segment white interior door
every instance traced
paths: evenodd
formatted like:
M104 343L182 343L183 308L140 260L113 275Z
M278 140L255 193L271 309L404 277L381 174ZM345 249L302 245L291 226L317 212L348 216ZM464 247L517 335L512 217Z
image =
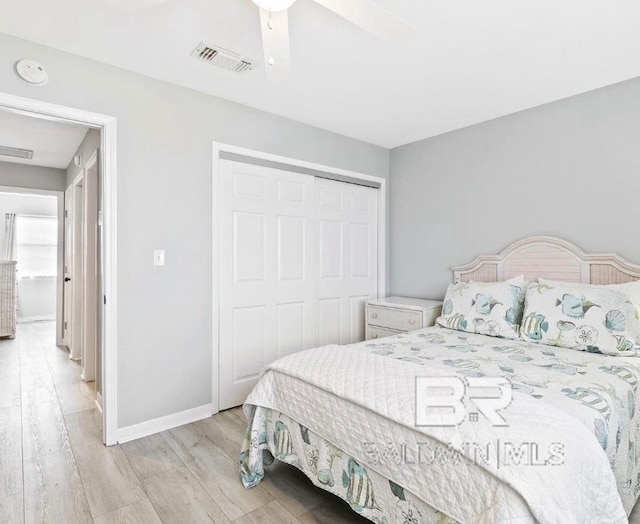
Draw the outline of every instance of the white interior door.
M87 382L96 380L96 369L98 340L97 333L98 298L98 283L99 275L97 246L98 242L98 185L99 181L98 170L98 158L96 153L86 167L83 182L83 245L84 249L82 262L83 266L83 300L84 310L83 314L82 379Z
M72 343L69 347L70 353L70 358L74 360L81 360L83 351L84 300L84 264L83 260L84 250L83 246L84 242L84 232L83 224L84 204L83 183L82 179L71 185L73 198L72 211L72 247L71 251L72 257L72 282L72 299L71 312L72 320L71 327L72 335L71 337Z
M315 229L313 197L314 177L274 169L221 160L220 274L220 409L241 405L255 383L264 365L286 354L315 346L317 338L315 323L314 283L316 260L313 248Z
M319 335L318 345L354 343L365 339L365 307L368 298L377 298L378 261L377 230L377 189L325 179L316 179L316 203L318 227L318 251L319 262L317 288L318 331Z
M329 343L346 343L365 340L364 306L368 297L377 297L377 190L352 184L331 181L271 168L220 160L219 381L219 408L224 409L242 404L259 377L260 370L267 364L287 354Z
M73 316L72 312L73 300L73 281L72 277L73 245L73 187L71 186L65 191L64 206L64 274L63 297L63 343L69 349L70 355L73 344L72 335Z

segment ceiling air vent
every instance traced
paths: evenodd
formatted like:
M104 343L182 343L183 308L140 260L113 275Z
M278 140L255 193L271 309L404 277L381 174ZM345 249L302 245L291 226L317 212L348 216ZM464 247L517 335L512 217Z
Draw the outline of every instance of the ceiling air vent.
M203 42L192 52L191 56L199 60L230 71L239 72L251 71L257 65L256 61L242 56L217 46Z
M28 150L10 147L0 146L0 156L7 156L24 159L33 159L33 150Z

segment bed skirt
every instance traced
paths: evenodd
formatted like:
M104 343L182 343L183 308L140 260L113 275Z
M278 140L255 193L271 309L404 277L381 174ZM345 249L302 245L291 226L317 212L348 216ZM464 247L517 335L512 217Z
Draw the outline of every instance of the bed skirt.
M249 415L249 424L243 443L240 457L241 479L246 489L260 484L265 472L264 466L268 466L276 459L294 466L303 472L316 486L329 492L346 501L355 512L376 523L385 524L457 524L457 521L445 515L369 467L365 468L358 461L329 442L284 414L268 408L249 405L244 407Z

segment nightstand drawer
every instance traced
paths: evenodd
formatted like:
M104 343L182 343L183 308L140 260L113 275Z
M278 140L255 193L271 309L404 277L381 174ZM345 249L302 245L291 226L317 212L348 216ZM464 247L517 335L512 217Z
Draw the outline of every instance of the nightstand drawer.
M378 327L374 326L369 326L368 330L369 332L368 336L368 340L382 338L395 335L403 332L401 331L396 331L388 329Z
M421 311L391 308L382 306L368 305L368 317L367 321L369 325L381 327L401 331L412 331L423 327L423 315Z

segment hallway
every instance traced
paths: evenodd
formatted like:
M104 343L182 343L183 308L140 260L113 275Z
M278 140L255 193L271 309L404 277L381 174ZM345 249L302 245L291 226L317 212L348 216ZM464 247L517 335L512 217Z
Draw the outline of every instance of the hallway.
M55 346L55 322L18 324L18 335L14 340L6 339L0 340L0 465L0 522L21 522L24 516L28 522L51 519L56 515L64 515L79 510L88 514L86 499L72 448L72 441L82 447L93 444L102 446L100 438L100 420L95 404L94 383L85 384L80 380L80 365L70 360L67 352ZM23 499L31 502L23 507Z

